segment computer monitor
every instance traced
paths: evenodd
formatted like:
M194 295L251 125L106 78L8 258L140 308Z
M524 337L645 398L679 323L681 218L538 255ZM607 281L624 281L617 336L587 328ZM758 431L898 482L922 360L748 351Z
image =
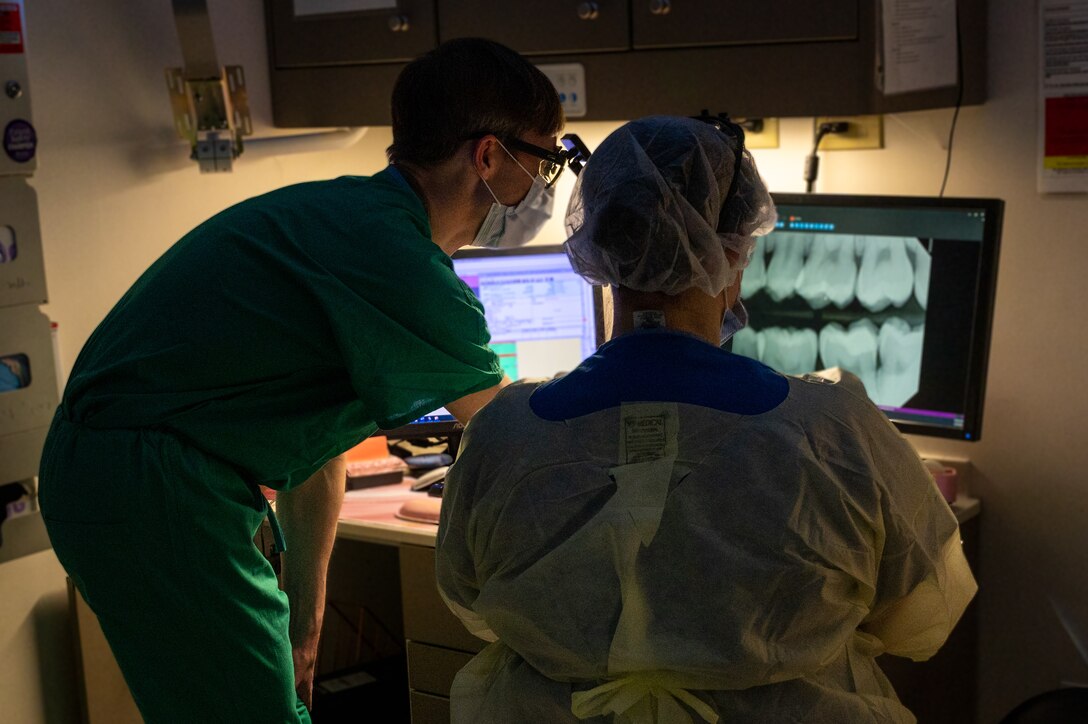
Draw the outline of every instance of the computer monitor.
M998 254L1004 202L990 199L774 194L779 216L776 230L759 241L742 283L742 293L750 319L749 327L734 336L732 351L758 359L783 373L796 374L837 366L859 375L869 396L903 432L975 441L980 438Z
M601 289L591 285L574 272L562 246L534 246L513 249L464 249L453 256L454 270L482 302L491 338L490 346L495 351L506 374L510 379L547 378L575 368L603 342L603 318L601 310ZM440 408L407 425L384 433L391 437L412 438L454 434L462 427L446 409Z

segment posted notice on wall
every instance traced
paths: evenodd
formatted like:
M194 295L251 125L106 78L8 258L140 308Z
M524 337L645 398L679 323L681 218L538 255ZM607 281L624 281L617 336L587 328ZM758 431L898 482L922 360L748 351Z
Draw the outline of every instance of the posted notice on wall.
M956 0L882 0L883 66L883 90L885 95L890 95L951 86L957 83L957 71Z
M1088 0L1039 0L1040 64L1039 97L1039 146L1038 189L1040 193L1088 192Z

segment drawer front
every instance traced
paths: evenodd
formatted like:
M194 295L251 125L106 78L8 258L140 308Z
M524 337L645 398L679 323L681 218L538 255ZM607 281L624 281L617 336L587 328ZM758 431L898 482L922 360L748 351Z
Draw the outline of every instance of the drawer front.
M450 702L448 698L439 697L420 692L412 691L409 694L411 717L412 724L449 724L451 717Z
M467 632L462 623L449 610L438 593L435 576L433 548L419 546L403 545L400 549L400 575L405 637L410 640L457 650L475 652L482 650L487 643Z
M804 42L851 39L856 38L858 29L858 0L826 0L820 3L809 0L766 0L762 2L724 2L712 0L632 0L632 23L634 48L686 47L709 45L758 44L773 42Z
M473 658L473 654L429 645L409 640L407 644L407 650L409 685L411 689L442 696L448 697L454 677Z
M559 53L626 50L630 47L628 3L624 0L598 0L592 3L576 0L438 0L442 41L458 37L485 37L499 42L527 55Z
M433 0L389 0L385 2L348 2L315 4L300 0L268 0L267 8L274 65L280 68L292 68L331 65L407 61L434 48L437 43L437 26ZM374 8L334 13L306 14L305 7L337 7Z

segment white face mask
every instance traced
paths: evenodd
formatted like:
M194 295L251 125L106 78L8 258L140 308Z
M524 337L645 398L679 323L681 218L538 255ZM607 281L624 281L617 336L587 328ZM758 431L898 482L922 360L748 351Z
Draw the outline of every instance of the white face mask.
M727 309L724 315L721 330L721 345L723 345L735 334L742 329L747 326L749 320L747 312L739 295L736 302L731 309Z
M533 183L526 195L516 206L512 207L501 204L485 180L484 183L494 200L471 245L493 248L503 248L523 246L532 240L551 216L554 203L555 189L547 187L542 176L530 174L500 142L500 146L511 156L522 170L533 179Z

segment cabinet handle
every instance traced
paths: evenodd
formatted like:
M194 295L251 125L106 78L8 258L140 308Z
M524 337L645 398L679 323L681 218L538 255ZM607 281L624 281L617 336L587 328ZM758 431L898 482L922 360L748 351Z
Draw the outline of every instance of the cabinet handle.
M667 15L671 9L671 0L651 0L650 5L650 12L654 15Z
M389 29L394 32L407 32L410 28L409 17L404 15L389 16L388 23Z
M578 16L581 20L594 20L598 18L599 14L599 5L595 2L584 2L579 5L577 10Z

